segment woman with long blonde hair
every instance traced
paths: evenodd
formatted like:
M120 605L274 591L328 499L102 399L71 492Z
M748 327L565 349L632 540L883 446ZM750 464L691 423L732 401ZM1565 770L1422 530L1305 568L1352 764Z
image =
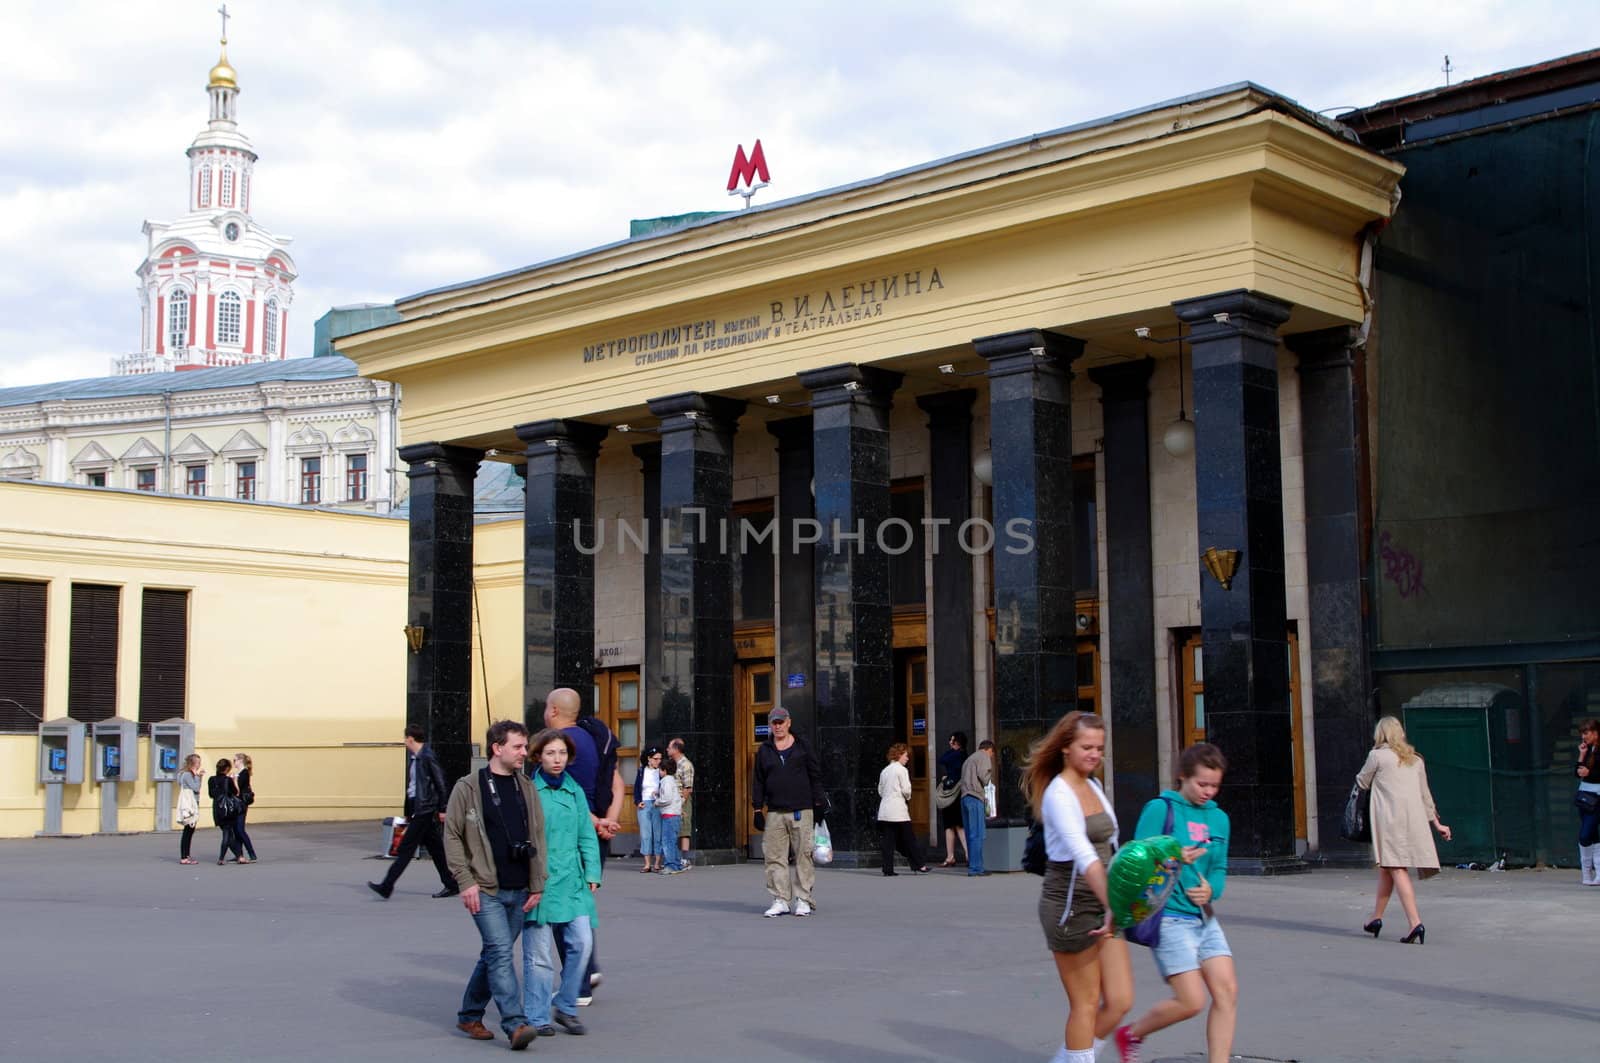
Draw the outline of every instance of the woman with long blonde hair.
M1427 781L1423 759L1407 741L1402 723L1392 715L1379 719L1374 732L1374 746L1357 777L1357 786L1371 791L1370 816L1374 862L1378 867L1378 881L1373 916L1363 929L1377 938L1382 928L1382 917L1392 892L1398 894L1411 929L1401 942L1425 944L1425 935L1409 871L1416 867L1419 879L1428 879L1439 872L1439 861L1429 825L1449 842L1452 830L1440 821Z
M1103 789L1093 777L1104 759L1106 727L1100 716L1074 711L1064 716L1031 748L1022 768L1022 789L1036 817L1042 821L1048 861L1038 907L1041 926L1070 1006L1062 1042L1051 1063L1092 1063L1102 1042L1114 1029L1133 1004L1133 978L1127 944L1115 935L1107 894L1107 865L1116 846L1117 821Z

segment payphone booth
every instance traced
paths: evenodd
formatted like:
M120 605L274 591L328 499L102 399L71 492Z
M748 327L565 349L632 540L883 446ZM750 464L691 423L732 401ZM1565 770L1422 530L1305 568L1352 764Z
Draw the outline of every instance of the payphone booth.
M118 833L118 784L137 780L137 722L113 717L90 725L92 759L91 764L92 778L100 787L100 833Z
M84 781L84 751L86 735L86 724L69 718L41 722L39 730L39 780L45 786L46 796L44 825L38 836L60 835L62 831L63 791L65 785L81 785Z
M194 724L181 718L173 718L150 725L149 777L155 785L155 831L171 831L175 796L174 785L189 755L194 752L195 744Z

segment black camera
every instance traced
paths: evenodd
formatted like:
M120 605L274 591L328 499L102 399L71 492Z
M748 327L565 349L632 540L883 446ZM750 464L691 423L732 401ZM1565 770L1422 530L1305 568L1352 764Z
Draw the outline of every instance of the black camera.
M509 842L509 855L512 860L522 861L531 859L537 850L531 841Z

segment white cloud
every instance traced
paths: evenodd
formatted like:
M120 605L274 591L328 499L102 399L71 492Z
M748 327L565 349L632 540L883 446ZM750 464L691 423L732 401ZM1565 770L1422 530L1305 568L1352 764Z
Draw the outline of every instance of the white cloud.
M723 192L734 144L762 138L775 180L766 200L816 191L951 154L1241 80L1253 80L1316 109L1365 104L1437 85L1446 52L1459 79L1554 57L1589 43L1593 5L1483 0L1431 3L1140 0L1092 5L1046 0L900 0L757 5L721 0L659 5L482 0L455 4L233 0L229 55L241 78L240 124L260 153L253 207L269 230L290 235L301 274L288 337L291 354L310 353L312 322L332 304L398 297L623 239L629 219L737 206ZM205 74L218 55L213 0L0 3L0 36L8 45L0 86L0 387L105 371L109 358L137 347L138 306L133 273L143 255L142 220L169 220L183 209L187 146L206 121Z

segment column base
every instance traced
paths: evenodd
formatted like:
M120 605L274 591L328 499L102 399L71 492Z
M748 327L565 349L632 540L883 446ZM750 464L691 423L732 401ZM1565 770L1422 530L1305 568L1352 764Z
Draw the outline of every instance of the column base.
M1309 851L1304 858L1312 867L1323 868L1369 869L1374 866L1370 846L1343 844Z
M1312 870L1312 866L1299 856L1253 857L1229 857L1227 872L1231 875L1254 876L1264 877L1308 873Z

